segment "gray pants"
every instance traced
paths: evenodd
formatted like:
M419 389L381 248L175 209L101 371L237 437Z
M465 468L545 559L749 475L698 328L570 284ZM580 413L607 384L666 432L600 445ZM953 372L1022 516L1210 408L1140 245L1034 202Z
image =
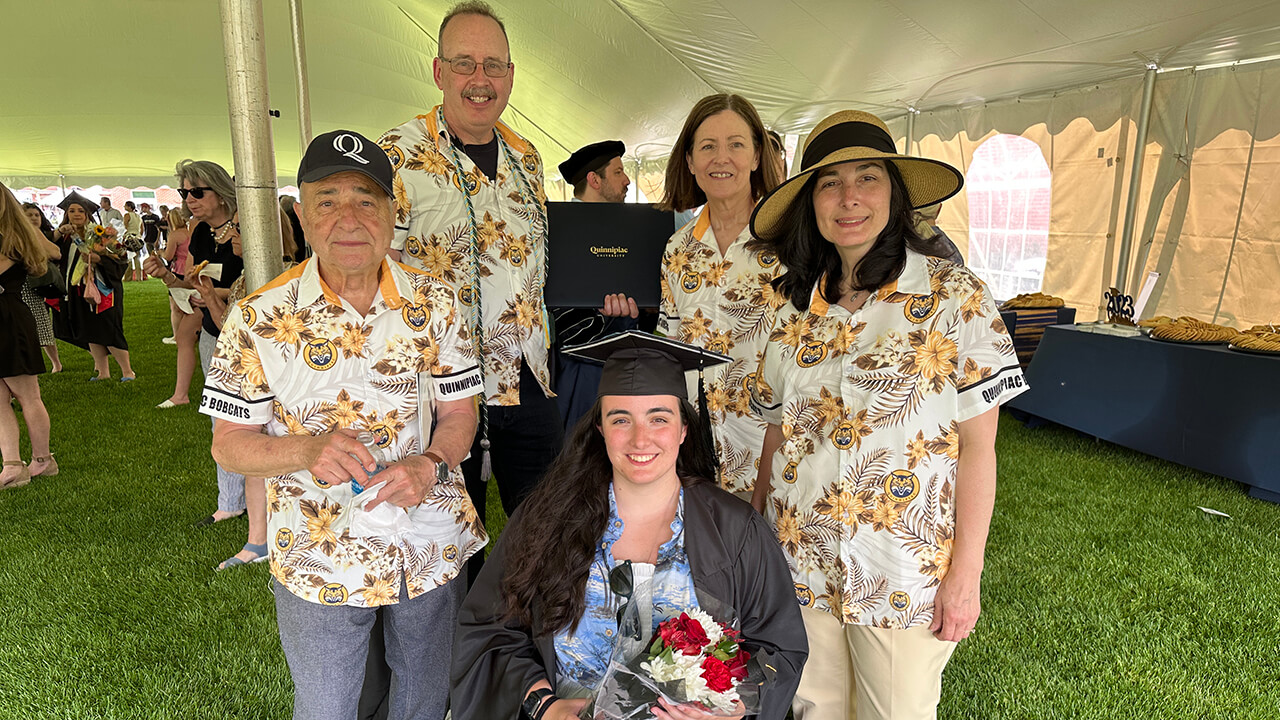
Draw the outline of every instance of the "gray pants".
M295 687L293 720L350 720L355 719L365 672L371 630L377 609L345 606L324 606L301 599L273 580L280 637ZM442 720L446 714L454 633L458 611L465 589L465 578L456 578L449 583L410 600L402 579L399 604L382 607L387 663L392 671L389 705L389 720Z
M238 513L246 510L245 479L244 475L227 471L219 465L217 469L218 491L217 510L227 513ZM202 331L199 340L199 350L202 372L207 379L210 362L216 349L217 339L213 337L207 332Z

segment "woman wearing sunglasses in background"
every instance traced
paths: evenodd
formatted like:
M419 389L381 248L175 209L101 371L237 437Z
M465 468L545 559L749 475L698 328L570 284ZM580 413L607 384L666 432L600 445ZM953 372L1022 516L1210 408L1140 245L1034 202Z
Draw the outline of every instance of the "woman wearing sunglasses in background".
M631 331L569 352L586 359L606 360L596 405L575 427L560 456L509 523L460 611L453 666L451 702L454 720L524 717L520 709L536 720L573 718L589 701L581 698L603 679L617 632L619 609L634 588L636 597L651 597L654 611L700 607L710 612L709 602L727 603L735 610L746 649L778 672L762 694L760 718L784 718L807 654L807 644L788 569L779 546L762 518L745 503L715 486L710 434L687 399L685 370L725 360L690 346ZM701 718L702 714L662 703L653 707L658 718Z
M212 283L220 298L225 301L231 285L243 273L243 263L232 237L238 232L234 220L237 210L234 183L225 169L213 162L186 159L176 165L176 175L183 204L195 224L190 231L188 266L192 267L201 262L222 266L221 277ZM245 513L244 476L226 471L218 467L218 510L196 523L200 527ZM183 320L179 328L177 375L174 394L157 407L170 408L187 402L194 357L188 335L184 334L185 323L196 320ZM203 303L193 297L193 304L201 305L199 350L202 370L206 373L220 333ZM145 269L151 276L159 278L170 288L195 288L191 276L180 277L153 256L147 259Z

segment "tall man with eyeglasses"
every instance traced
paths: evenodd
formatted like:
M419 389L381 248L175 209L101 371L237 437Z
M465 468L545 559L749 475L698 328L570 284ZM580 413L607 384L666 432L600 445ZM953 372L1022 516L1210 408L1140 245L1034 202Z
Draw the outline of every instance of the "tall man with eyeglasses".
M546 219L542 161L533 145L499 120L511 94L515 72L504 25L487 3L463 1L448 12L440 23L438 56L433 61L433 78L443 94L442 104L387 132L379 141L396 167L396 236L393 246L402 262L444 279L457 291L485 378L479 432L463 471L477 512L484 516L487 482L481 475L482 457L487 448L504 509L510 515L560 451L563 431L548 369L549 331L543 293L546 275ZM480 560L473 557L470 579L478 573Z
M379 141L395 168L396 225L392 256L444 280L455 290L485 380L477 435L462 468L469 496L482 521L486 515L487 474L481 475L487 449L505 511L510 516L561 449L563 434L548 367L549 331L543 292L546 276L546 216L542 161L533 145L499 120L511 95L515 71L504 24L485 2L461 2L449 10L440 23L438 53L433 62L433 79L444 95L441 104L386 133ZM361 702L360 718L385 717L386 669L371 661ZM484 553L476 553L468 563L468 587L479 573Z

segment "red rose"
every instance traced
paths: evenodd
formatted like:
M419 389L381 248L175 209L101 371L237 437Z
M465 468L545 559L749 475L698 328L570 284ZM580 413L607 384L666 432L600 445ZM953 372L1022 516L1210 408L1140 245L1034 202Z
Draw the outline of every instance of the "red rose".
M701 675L706 681L709 688L715 692L720 693L730 690L735 686L729 670L725 663L714 657L708 656L701 665L702 671Z
M659 630L664 646L686 655L695 655L700 653L702 648L709 643L709 639L704 629L699 622L682 613L679 617L662 622L659 626Z
M747 676L747 662L750 658L750 654L744 650L740 650L737 654L727 662L727 670L734 681L742 681Z

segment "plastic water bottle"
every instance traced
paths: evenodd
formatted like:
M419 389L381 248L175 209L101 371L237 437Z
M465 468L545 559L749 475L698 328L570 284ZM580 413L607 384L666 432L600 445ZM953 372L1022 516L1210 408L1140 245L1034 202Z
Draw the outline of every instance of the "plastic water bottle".
M376 438L371 432L365 431L360 431L357 438L365 447L373 457L377 464L375 469L371 471L366 470L367 476L369 478L387 468L387 457L385 452L382 448L378 446ZM357 479L353 478L351 483L355 495L362 492L365 488Z

